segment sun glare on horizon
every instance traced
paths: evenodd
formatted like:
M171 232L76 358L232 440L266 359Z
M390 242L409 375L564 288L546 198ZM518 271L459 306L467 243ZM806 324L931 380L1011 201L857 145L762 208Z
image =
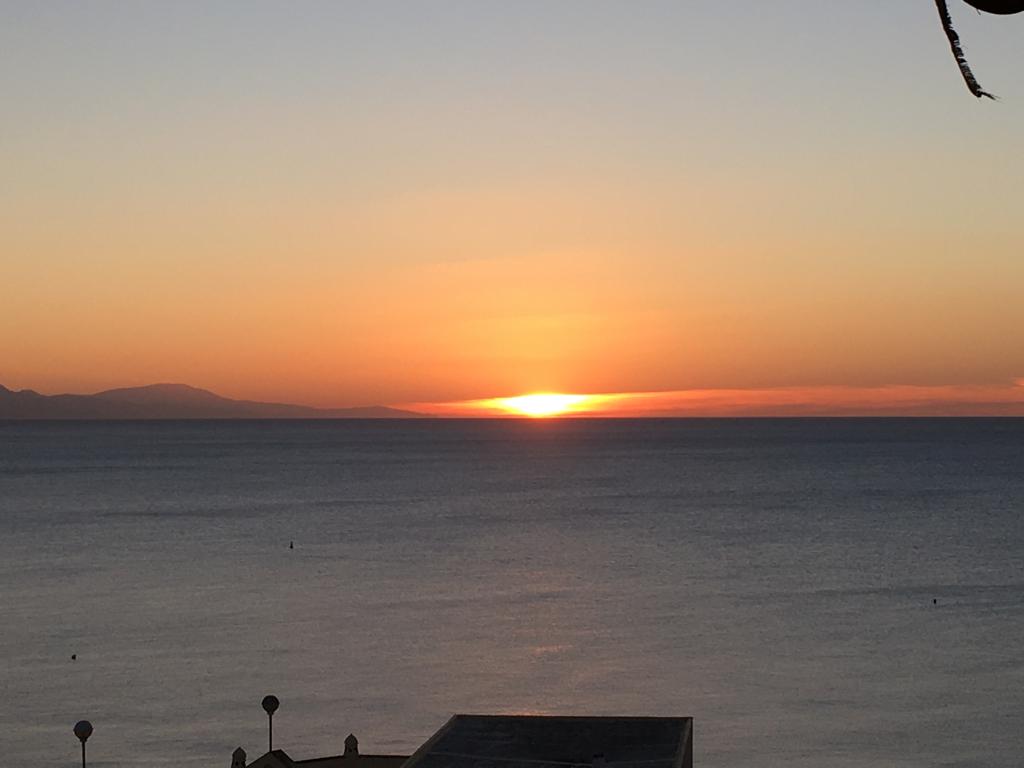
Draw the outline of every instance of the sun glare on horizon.
M570 413L589 402L592 398L587 395L552 393L535 393L515 397L497 398L492 401L495 406L511 414L520 415L536 418L554 417Z

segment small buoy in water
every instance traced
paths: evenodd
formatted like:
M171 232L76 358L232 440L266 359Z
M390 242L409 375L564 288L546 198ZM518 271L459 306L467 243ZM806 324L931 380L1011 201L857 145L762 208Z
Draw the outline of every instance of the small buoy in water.
M937 604L937 599L935 598L933 598L933 604Z
M71 656L71 660L73 660L73 661L77 659L77 654L72 654Z
M291 541L289 547L289 549L294 549L294 541Z

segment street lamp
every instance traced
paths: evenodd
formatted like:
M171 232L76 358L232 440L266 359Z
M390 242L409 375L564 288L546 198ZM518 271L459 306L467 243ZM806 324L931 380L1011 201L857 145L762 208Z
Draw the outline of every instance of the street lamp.
M93 732L93 727L89 721L83 720L76 723L73 728L74 735L81 741L82 757L82 767L86 768L86 742Z
M276 696L272 695L266 695L262 701L262 706L268 716L268 735L269 747L268 751L273 751L273 736L272 719L274 714L281 704Z

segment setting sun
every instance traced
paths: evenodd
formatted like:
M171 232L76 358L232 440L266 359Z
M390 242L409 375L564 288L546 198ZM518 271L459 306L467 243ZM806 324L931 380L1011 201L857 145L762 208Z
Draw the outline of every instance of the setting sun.
M537 418L557 416L572 412L589 401L591 396L583 395L548 393L537 393L520 396L494 399L494 405L507 412Z

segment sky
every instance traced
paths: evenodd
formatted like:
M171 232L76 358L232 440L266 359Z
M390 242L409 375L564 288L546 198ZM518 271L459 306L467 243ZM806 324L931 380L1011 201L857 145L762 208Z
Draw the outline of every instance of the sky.
M232 397L333 406L418 403L446 413L462 404L530 392L642 394L645 413L840 412L865 407L907 412L1024 411L1024 65L1024 17L986 17L953 0L951 10L974 70L999 102L975 101L960 79L931 0L831 2L817 0L628 2L444 0L393 2L0 2L0 384L52 394L181 381Z

